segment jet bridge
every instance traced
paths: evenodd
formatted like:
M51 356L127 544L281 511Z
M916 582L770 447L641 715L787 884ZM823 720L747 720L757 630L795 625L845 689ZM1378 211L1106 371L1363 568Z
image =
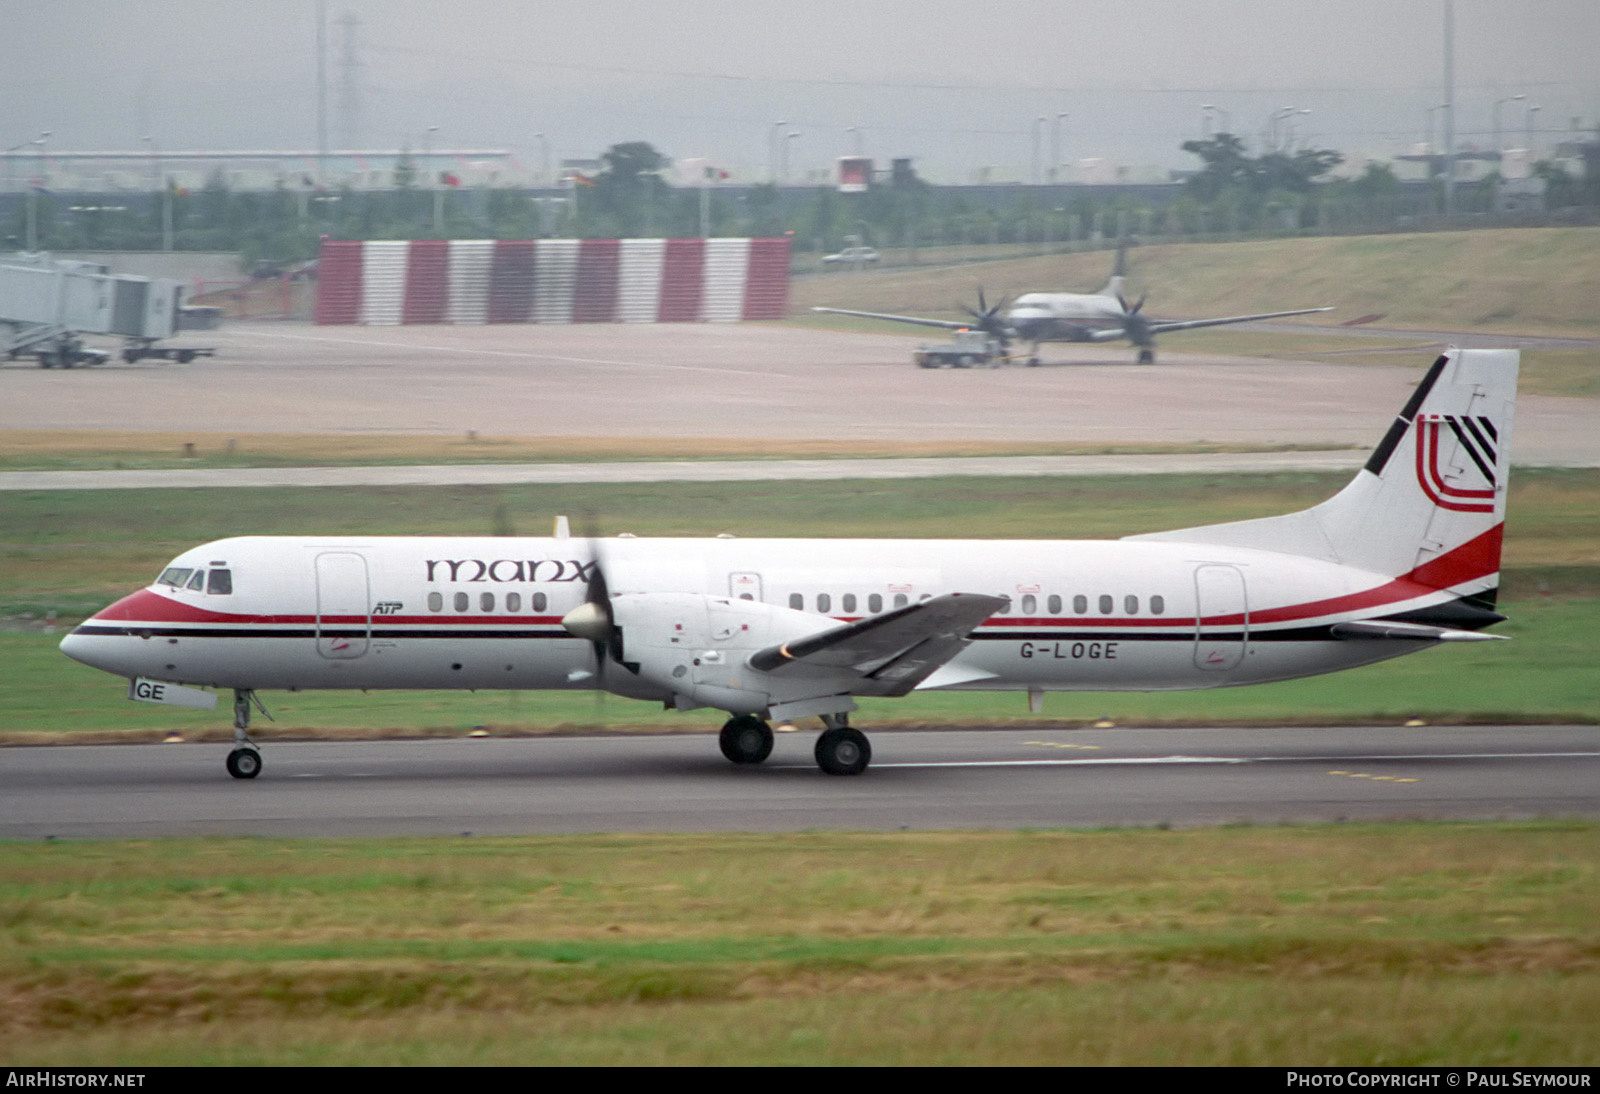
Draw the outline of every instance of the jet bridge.
M107 274L105 268L90 263L55 261L38 255L0 259L0 356L13 359L32 354L43 368L98 364L109 359L109 352L85 346L83 335L123 336L127 341L122 356L131 361L145 355L185 360L214 351L155 349L154 342L171 337L179 324L181 283L171 280Z

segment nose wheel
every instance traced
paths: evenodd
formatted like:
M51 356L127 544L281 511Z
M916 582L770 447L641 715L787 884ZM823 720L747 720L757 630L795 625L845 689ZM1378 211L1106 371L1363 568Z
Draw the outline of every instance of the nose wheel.
M261 771L263 764L260 754L248 734L252 703L259 705L259 701L252 690L236 689L234 695L234 727L235 747L229 754L226 761L226 768L229 774L236 779L254 779ZM262 714L268 714L263 706Z
M259 773L263 764L260 755L253 747L239 747L230 752L226 762L228 773L236 779L254 779Z

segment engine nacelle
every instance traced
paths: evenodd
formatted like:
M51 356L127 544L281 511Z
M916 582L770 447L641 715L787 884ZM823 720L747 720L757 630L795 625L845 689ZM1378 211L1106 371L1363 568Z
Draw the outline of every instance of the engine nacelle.
M781 672L764 672L749 666L750 655L765 647L802 638L840 625L831 617L748 600L683 593L618 594L610 599L612 617L621 634L622 662L646 681L672 692L678 707L708 706L734 713L764 713L776 704L844 692L856 675L837 669L810 669L800 664L785 666ZM834 705L841 710L854 708L848 697Z

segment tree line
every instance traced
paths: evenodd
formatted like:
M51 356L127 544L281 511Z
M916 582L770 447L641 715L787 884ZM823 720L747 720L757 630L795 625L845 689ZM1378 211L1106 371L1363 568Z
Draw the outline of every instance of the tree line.
M930 185L904 167L863 193L842 194L835 187L674 186L664 177L672 162L646 141L623 142L608 148L593 176L576 175L562 191L461 187L453 176L424 179L409 157L402 157L390 190L327 189L281 182L271 191L234 190L218 170L198 189L106 198L35 193L12 203L0 226L5 246L16 249L30 235L46 250L193 250L238 252L247 265L259 260L290 262L315 257L323 239L767 236L792 235L800 252L832 250L854 241L882 247L989 244L1067 245L1136 231L1155 238L1378 231L1414 226L1443 214L1442 183L1404 183L1387 165L1371 164L1354 179L1329 177L1345 157L1329 149L1271 150L1252 157L1238 136L1222 133L1180 146L1201 163L1181 184L1168 187L1012 187L1004 194ZM1600 207L1600 163L1579 179L1548 160L1536 166L1550 207ZM1499 179L1493 175L1455 188L1456 213L1469 218L1494 212Z

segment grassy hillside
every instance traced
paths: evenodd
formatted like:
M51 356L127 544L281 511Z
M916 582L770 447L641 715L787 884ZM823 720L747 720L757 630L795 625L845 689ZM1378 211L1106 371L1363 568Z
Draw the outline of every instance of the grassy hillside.
M1330 305L1339 310L1315 322L1337 322L1383 312L1383 326L1594 337L1600 328L1600 228L1578 228L1512 229L1225 243L1138 246L1129 253L1129 290L1134 297L1148 289L1152 314L1164 316L1219 315ZM793 310L798 314L816 305L952 317L984 287L992 300L1026 291L1091 291L1103 284L1113 262L1110 251L990 261L956 266L895 267L862 273L840 273L800 279L793 288Z

